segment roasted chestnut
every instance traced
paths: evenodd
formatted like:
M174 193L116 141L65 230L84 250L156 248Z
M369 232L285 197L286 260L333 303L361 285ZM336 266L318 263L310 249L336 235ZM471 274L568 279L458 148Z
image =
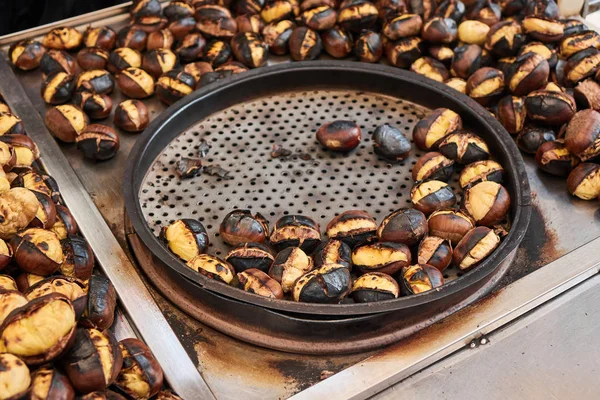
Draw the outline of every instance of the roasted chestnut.
M421 119L415 126L413 130L413 139L416 145L419 149L427 151L432 150L436 150L441 141L453 132L462 128L462 120L460 116L452 110L445 108L438 108L426 117Z
M371 31L363 31L358 37L354 45L354 53L359 60L363 62L374 63L379 61L383 53L383 46L381 37L378 33Z
M27 366L23 361L14 355L9 353L0 353L0 365L2 365L2 369L0 372L0 398L9 400L25 398L30 388L31 380L29 368Z
M465 20L458 25L458 29L457 33L459 41L468 44L476 44L482 46L485 44L490 28L487 24L476 20Z
M495 161L491 160L483 160L472 163L466 166L461 173L459 179L459 184L462 189L465 189L480 182L487 181L491 181L499 183L503 182L504 171L501 165Z
M178 20L195 15L194 14L194 7L186 1L171 1L163 10L165 17L170 21Z
M453 264L461 270L467 270L477 265L490 255L500 243L500 239L494 230L484 226L479 226L466 233L455 248L453 254Z
M137 339L129 338L121 341L120 346L122 354L122 368L116 380L115 385L117 388L131 397L141 399L147 399L152 397L157 394L162 386L163 380L163 372L158 362L154 357L151 351L144 343Z
M76 279L62 276L53 276L42 280L29 287L24 293L29 301L45 296L51 293L58 293L63 295L68 298L71 302L75 311L76 317L78 318L83 314L87 301L87 289L84 283Z
M268 298L283 299L283 294L282 285L276 280L272 278L264 272L258 269L251 268L237 274L237 278L239 282L239 286L242 290Z
M192 62L200 58L204 52L205 57L208 50L206 42L203 36L199 33L191 33L185 36L177 48L176 51L182 61L187 62Z
M61 71L72 75L75 71L75 60L67 52L59 50L48 50L42 57L40 64L40 68L43 74L49 75L55 72Z
M145 50L146 46L147 37L148 35L146 31L138 27L130 26L126 26L120 30L117 34L116 43L116 47L119 48L127 47L141 52Z
M438 45L436 46L430 46L428 50L431 57L436 60L442 63L446 67L450 65L452 60L454 56L454 51L451 47L444 45Z
M389 42L383 46L388 61L394 66L402 68L409 68L415 60L423 56L424 48L423 40L418 37L407 37L394 42Z
M13 188L8 191L0 194L0 238L6 240L10 239L18 232L27 227L36 215L39 206L39 202L33 192L25 188Z
M313 260L301 249L297 247L288 247L278 253L268 272L269 276L276 281L281 284L281 287L285 293L291 292L297 279L304 275L313 269Z
M70 235L76 235L78 228L76 222L74 218L70 212L65 206L61 205L55 205L56 213L56 220L54 224L51 229L54 233L56 233L60 241L61 240L65 239Z
M42 58L46 51L45 47L37 41L33 40L24 40L13 44L9 49L8 56L13 65L18 68L25 71L32 70L39 67Z
M382 32L389 40L397 40L406 37L416 36L420 34L423 23L421 16L417 14L399 14L384 24Z
M74 77L64 72L56 72L47 76L44 80L41 87L41 95L45 102L49 104L61 104L70 100L75 84Z
M355 122L346 120L339 120L323 124L318 130L316 134L317 141L329 150L340 152L347 152L353 150L360 144L361 138L361 129Z
M178 63L177 56L169 49L159 49L151 50L144 54L142 61L142 68L156 79L165 73L174 69Z
M174 40L182 40L185 36L193 31L196 27L196 19L192 16L193 17L188 17L173 21L168 24L166 29L167 29L172 33ZM164 29L160 30L164 32ZM148 43L147 46L148 49Z
M292 32L289 41L290 55L294 61L300 61L313 60L319 57L322 50L322 43L319 35L314 31L306 27L296 27Z
M265 4L265 0L237 0L233 5L233 10L236 15L245 15L245 14L249 15L260 14L262 9Z
M590 200L598 198L600 195L600 165L586 162L583 162L573 169L568 176L567 183L569 193L583 200Z
M117 298L115 290L109 279L101 275L92 275L89 280L88 287L88 296L86 308L84 314L83 324L88 327L93 327L101 331L107 329L112 326L116 305Z
M356 246L373 240L376 235L377 225L375 221L369 214L364 211L358 210L350 210L342 213L331 220L327 226L327 236L332 239L337 239L346 243L352 248Z
M209 37L214 37L228 39L234 36L237 31L237 25L235 20L228 9L218 5L208 4L196 8L195 13L195 17L198 22L196 27L200 33Z
M78 150L80 150L86 158L94 160L106 160L114 157L119 148L119 138L114 129L108 126L99 124L92 124L83 129L77 137L76 140Z
M456 198L452 190L448 184L442 181L434 180L430 180L416 183L411 190L411 201L414 207L426 215L428 215L437 210L452 207L456 202Z
M338 12L337 23L343 28L355 32L359 32L365 29L371 28L377 20L378 16L378 11L374 4L365 0L357 1L350 2L346 5L342 3Z
M433 236L426 236L419 245L418 252L418 263L430 265L436 268L441 272L445 270L451 264L453 253L451 244L449 240Z
M394 211L384 218L377 231L378 238L382 242L387 242L402 243L408 246L413 246L419 243L424 236L428 233L428 229L426 216L420 211L410 208L405 208Z
M260 12L262 19L268 24L285 20L292 20L299 15L300 10L297 2L288 0L273 0L268 2L264 6Z
M3 171L6 175L6 173L11 171L15 166L16 162L16 154L15 150L12 146L8 144L3 141L0 141L0 171ZM2 117L2 113L0 113L0 121ZM0 135L1 137L6 135Z
M545 58L535 53L527 53L517 57L513 65L509 68L510 72L507 76L507 81L508 87L512 93L518 96L523 96L535 90L543 88L547 85L550 70L549 65Z
M479 0L474 2L469 7L465 14L464 19L467 20L477 20L486 24L491 27L500 21L501 15L501 9L498 4L494 3L490 0Z
M234 36L231 41L231 49L236 59L245 65L251 68L257 68L264 65L268 59L268 50L267 46L258 33L250 32L241 32Z
M552 19L559 19L559 9L556 2L553 0L536 0L527 3L526 7L524 12L526 16L533 16Z
M50 361L62 354L65 349L71 344L76 326L75 313L70 301L63 294L53 293L33 300L9 314L0 327L0 344L5 351L19 357L28 365L36 365Z
M259 213L252 215L251 210L234 210L226 215L221 224L219 229L219 233L222 239L227 243L231 245L236 245L251 242L261 243L265 241L269 234L269 228L267 220Z
M485 67L477 70L467 79L467 94L476 101L482 105L486 106L492 103L496 100L500 98L504 91L505 86L504 79L504 75L501 70L489 67Z
M161 14L162 7L159 0L134 0L131 6L129 11L132 17L136 18L146 16L157 16Z
M523 98L509 95L502 98L498 104L498 112L497 116L499 121L510 134L517 134L523 129L527 115L527 111L525 106L525 102Z
M243 15L239 15L235 18L238 29L238 33L245 32L251 32L259 34L261 33L264 27L264 23L260 15L256 14L250 15L247 14Z
M148 109L144 103L138 100L126 100L120 103L119 103L115 110L114 117L114 124L118 127L128 132L140 132L144 130L149 123Z
M107 26L97 27L93 27L89 26L86 30L83 35L83 43L85 47L96 48L102 49L108 51L112 50L114 46L116 39L116 34L114 30Z
M482 67L485 61L481 47L475 44L469 44L456 47L454 50L454 55L451 62L451 69L452 75L457 76L464 79L468 79L473 73Z
M16 279L16 283L19 291L24 292L30 287L34 285L38 282L44 280L45 278L44 276L28 273L21 273Z
M542 144L536 153L536 161L539 168L544 171L557 176L568 176L570 172L577 164L578 160L575 156L571 154L562 141L551 141Z
M484 160L489 158L489 148L483 139L467 131L457 131L445 137L439 144L439 152L443 154L446 157L455 161L460 164L469 164L477 161Z
M232 57L232 52L231 48L227 42L220 40L214 40L209 42L204 49L202 60L210 64L214 69L225 63L229 61Z
M201 61L199 62L190 63L185 65L183 71L191 75L195 79L196 83L200 80L202 74L213 71L212 66L206 62Z
M8 275L4 275L0 274L0 290L9 291L17 291L19 290L17 286L16 282L14 278ZM5 242L2 246L6 246L6 249L10 249L6 244ZM5 251L9 251L11 250L2 250ZM12 252L11 251L11 256L12 256Z
M329 240L320 244L315 250L312 255L314 267L319 268L326 264L339 264L351 269L352 265L351 256L351 247L346 243L337 239L329 239Z
M404 0L376 0L375 4L379 11L379 16L382 21L387 21L394 18L396 15L408 13L409 9Z
M588 108L596 110L600 110L600 85L594 80L590 78L578 83L574 90L573 96L576 102L578 109L586 109Z
M27 297L18 291L16 289L2 289L0 292L0 325L4 321L7 316L16 309L26 305L28 301ZM12 283L14 284L14 280Z
M139 68L128 68L121 71L117 79L121 92L125 95L131 98L138 99L145 98L152 95L154 93L155 83L151 75Z
M314 248L320 244L321 238L319 225L315 221L308 217L300 215L288 215L281 218L277 221L269 239L271 244L279 251L287 247L299 247L307 253L310 253Z
M161 29L163 30L156 31L149 34L148 37L146 46L147 50L166 49L170 49L173 45L174 41L174 37L172 32L168 29Z
M15 115L9 112L0 112L0 136L9 135L19 134L20 135L25 133L24 126L21 119Z
M240 62L234 61L229 61L213 70L216 72L227 71L231 71L233 74L237 74L245 72L249 70L249 68Z
M230 264L216 257L205 254L200 254L187 261L186 265L190 268L211 279L214 279L229 284L233 279L235 275L235 270Z
M593 30L586 30L579 33L564 38L560 44L559 51L562 57L566 59L579 52L589 48L593 48L600 49L600 34Z
M428 219L428 225L429 235L450 240L452 245L456 245L464 236L468 231L474 228L475 224L471 217L460 211L456 210L439 210L431 214Z
M144 17L139 17L132 21L129 27L132 29L135 29L150 33L161 30L166 27L168 21L166 18L159 16L142 16Z
M193 219L178 219L167 227L163 227L160 234L161 240L166 244L170 251L174 253L184 261L188 261L197 255L205 253L208 247L209 243L208 233L203 225L200 221Z
M54 203L51 199L50 196L40 192L33 191L39 203L39 207L37 212L35 218L30 222L29 227L36 227L40 228L49 229L54 225L56 218L56 211Z
M42 43L46 48L61 50L72 50L81 46L83 37L81 33L74 28L68 27L59 27L53 29L44 36Z
M36 370L31 377L31 389L29 399L33 400L56 399L60 399L71 400L75 398L75 392L73 387L67 376L58 369L50 366L45 366Z
M225 260L234 267L235 271L239 273L252 268L258 269L264 272L268 272L274 260L274 258L270 251L263 243L251 243L240 244L231 250L226 256Z
M86 47L79 51L77 55L77 59L78 63L83 70L102 70L107 67L109 54L106 50L96 47Z
M93 93L102 94L110 94L114 88L114 79L108 71L104 70L91 70L80 73L78 77L76 87L78 91L85 90Z
M579 52L570 57L564 67L564 81L567 85L572 86L585 79L596 74L600 66L600 51L597 49L592 47Z
M433 43L442 43L447 44L451 43L457 39L457 22L450 18L439 17L435 17L425 22L422 29L421 36L424 40Z
M433 58L429 57L421 57L412 64L410 69L414 72L427 77L428 78L439 82L443 82L449 78L449 73L444 64L437 60Z
M491 227L502 221L508 212L511 202L510 197L507 191L501 184L491 181L483 181L472 186L466 189L464 195L464 206L477 224Z
M40 156L39 150L37 146L28 136L19 134L11 134L9 135L4 135L0 136L0 141L12 146L16 158L11 172L18 172L32 169L32 165ZM57 107L63 107L62 105Z
M450 18L458 22L462 19L462 17L465 12L465 6L463 2L459 0L445 0L437 4L439 6L435 9L434 16L441 17Z
M529 42L520 48L518 55L519 57L528 53L532 53L537 54L543 57L548 63L550 68L554 68L558 62L558 58L555 50L549 48L546 44L539 42Z
M565 134L565 146L570 152L584 161L596 158L600 153L600 113L594 110L586 109L576 113L568 123Z
M570 18L561 21L564 27L564 37L566 38L571 36L582 32L589 31L589 27L584 23L580 20L576 18Z
M514 21L503 21L492 26L487 36L485 44L485 48L498 57L507 57L516 55L519 49L525 42L526 37L522 32L521 25Z
M516 139L516 142L521 151L530 154L535 154L541 145L546 142L555 140L556 138L554 131L552 129L538 126L531 125L524 128L519 134Z
M41 228L31 228L18 233L10 239L10 244L12 248L15 261L19 267L25 271L45 276L57 271L63 262L63 254L60 242L55 233ZM11 190L16 190L17 188Z
M289 49L289 40L295 25L292 21L286 20L281 20L283 21L276 22L266 25L262 31L262 35L267 46L270 52L277 55L283 55L288 53Z
M380 272L392 275L411 263L411 257L410 250L407 245L401 243L383 242L361 245L352 251L352 264L363 273L372 272Z
M421 181L436 180L446 182L450 179L454 170L454 161L447 158L440 153L436 152L430 152L426 153L418 159L412 170L412 177L414 181Z
M97 120L107 118L111 112L113 103L111 98L106 94L96 94L86 91L81 91L74 93L73 102L81 108L90 119Z
M53 135L58 139L64 142L73 143L90 121L82 109L75 105L69 104L65 105L59 105L52 108L46 113L45 120L45 124Z
M538 90L529 94L525 99L525 103L528 117L539 122L550 125L561 125L571 120L576 111L576 107L574 99L566 93L557 91L542 90Z
M94 256L91 247L83 237L73 234L64 239L61 239L61 245L64 256L64 260L59 269L60 273L68 277L76 278L82 281L86 281L91 277L94 265Z
M299 302L322 303L333 303L338 302L346 296L351 291L352 280L350 275L350 271L347 267L337 264L326 264L321 267L306 274L298 279L295 283L292 291L293 299Z
M117 48L109 55L107 68L111 72L115 74L119 73L123 70L129 68L137 68L141 67L142 59L141 54L136 50L128 48Z
M302 11L297 19L301 25L304 25L313 30L319 31L331 29L336 24L337 14L334 8L326 5L323 5Z
M166 104L170 105L189 94L191 94L194 89L195 84L195 80L193 76L181 70L171 70L159 78L156 85L156 91L160 100Z
M564 35L564 26L560 21L538 17L525 17L522 22L523 31L534 39L546 43L560 41Z
M387 160L394 161L402 161L410 154L411 148L410 142L398 128L388 124L384 124L376 127L373 133L372 137L375 154Z
M396 298L400 295L400 289L398 283L390 276L386 274L377 272L371 272L364 274L355 280L352 287L352 297L356 303L360 303L375 302L389 300Z
M403 294L410 295L418 294L438 288L444 284L444 279L441 272L435 267L425 264L416 264L410 266L404 267L401 273L401 289Z

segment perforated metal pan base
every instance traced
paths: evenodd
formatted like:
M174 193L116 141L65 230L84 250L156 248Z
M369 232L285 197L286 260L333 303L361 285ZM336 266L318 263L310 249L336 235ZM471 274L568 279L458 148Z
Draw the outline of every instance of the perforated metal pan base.
M456 97L456 92L412 73L388 67L342 62L319 62L281 65L251 72L203 89L177 103L155 120L138 141L130 156L124 188L128 213L135 230L144 244L167 266L192 282L199 290L207 289L237 300L285 312L328 315L357 315L404 309L426 305L439 309L444 299L452 303L465 287L482 285L519 243L528 224L530 211L529 189L521 157L512 140L490 114L465 96ZM273 223L282 215L296 213L312 216L324 225L339 211L355 208L365 209L380 221L386 214L409 203L410 169L419 152L415 152L403 164L391 165L372 154L369 133L379 124L389 122L402 128L409 137L414 124L429 108L449 107L461 114L466 125L482 136L507 172L507 186L512 198L513 227L497 251L475 270L458 279L452 280L437 291L380 303L341 305L295 303L290 301L266 299L213 281L189 269L167 250L156 237L160 227L177 218L194 217L202 220L211 234L212 244L211 253L223 255L226 249L215 234L224 215L235 208L248 208L262 213ZM337 155L319 148L313 134L322 122L345 118L357 121L363 130L363 141L358 149L347 155ZM182 182L175 176L174 163L182 156L197 156L197 147L203 138L213 146L204 163L217 164L231 171L232 180L224 180L205 176ZM295 160L272 159L269 153L273 144L279 144L293 151Z

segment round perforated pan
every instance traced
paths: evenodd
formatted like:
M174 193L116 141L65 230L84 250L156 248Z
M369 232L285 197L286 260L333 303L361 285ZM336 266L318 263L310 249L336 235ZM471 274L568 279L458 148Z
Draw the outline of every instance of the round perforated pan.
M175 104L153 122L138 141L130 156L124 186L128 214L136 233L148 249L168 268L200 290L209 290L237 300L285 312L331 315L360 315L409 308L455 296L470 285L480 285L519 244L528 224L530 195L521 157L510 137L489 113L470 99L446 87L411 73L389 67L348 62L319 61L308 63L279 65L249 72L198 91ZM160 228L179 218L196 218L203 222L210 234L210 253L224 257L229 248L218 236L218 227L224 216L236 207L262 213L272 225L283 215L301 214L313 217L323 228L334 216L347 209L365 209L379 222L390 212L410 205L411 168L421 153L414 146L411 156L402 163L391 164L373 154L370 134L378 124L389 123L401 128L409 139L415 123L433 108L447 107L459 112L466 126L485 139L495 157L506 169L507 180L505 184L512 197L512 228L498 249L480 266L463 276L454 269L445 270L447 282L440 290L379 303L334 305L297 303L263 298L209 279L185 266L157 238ZM349 119L358 123L363 132L361 145L350 154L336 154L322 148L315 140L315 132L322 123L337 119ZM180 180L175 171L177 161L182 157L198 157L202 140L211 146L202 163L227 169L230 180L204 174L192 179ZM281 146L292 153L288 157L272 158L273 146ZM456 178L451 185L457 189Z

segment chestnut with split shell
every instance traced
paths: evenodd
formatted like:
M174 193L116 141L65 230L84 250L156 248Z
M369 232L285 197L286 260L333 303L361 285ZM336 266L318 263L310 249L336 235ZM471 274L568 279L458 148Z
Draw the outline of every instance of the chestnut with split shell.
M472 268L480 263L493 252L500 243L500 239L493 229L484 226L480 226L470 230L461 240L455 248L453 252L453 264L461 270L467 270Z
M441 272L435 267L425 264L417 264L405 267L402 271L400 280L401 284L401 291L406 295L413 295L423 293L441 287L444 283L444 279Z
M491 227L502 221L508 212L510 206L511 200L507 190L501 184L491 181L483 181L472 186L466 189L464 195L464 207L474 219L477 224Z
M352 281L349 269L344 266L337 264L324 264L323 266L308 273L298 279L293 286L292 295L293 299L299 302L322 303L336 303L343 299L351 290Z
M388 242L377 242L379 243L368 244L355 248L352 252L352 262L356 268L363 273L372 272L380 272L392 275L411 263L411 256L410 249L405 244Z
M320 227L314 220L308 217L300 215L289 215L281 218L277 221L269 239L271 244L279 251L287 247L299 247L306 252L309 253L321 243Z
M313 269L313 260L301 249L297 247L288 247L277 254L272 265L269 270L269 276L281 284L283 292L287 293L291 291L296 280Z
M228 263L216 257L206 254L200 254L187 261L186 265L193 270L212 279L218 280L227 284L231 283L235 275L235 269Z
M400 293L400 288L396 280L387 274L376 272L370 272L362 275L354 281L352 288L352 296L355 302L359 303L376 302L394 299L399 297Z
M264 272L257 269L251 268L237 274L237 278L239 282L239 286L242 290L259 295L264 297L276 299L283 299L283 292L282 287L278 281L272 278Z
M383 219L377 231L377 236L381 242L386 242L401 243L409 246L413 246L419 243L422 238L427 234L428 229L426 216L420 211L410 208L405 208L394 211Z
M366 212L361 210L348 210L335 217L329 223L326 229L328 238L337 239L344 242L352 248L360 244L372 241L375 239L377 227L376 221Z
M221 224L219 230L221 238L227 243L231 245L236 245L251 242L263 243L269 235L269 228L268 221L259 213L252 215L251 210L234 210L226 215Z
M198 255L206 252L209 244L208 234L204 226L200 221L193 219L179 219L168 226L162 228L160 235L161 240L168 246L169 250L175 254L181 259L186 262Z
M251 268L258 269L264 272L268 272L274 260L274 258L268 247L261 243L249 242L251 243L243 243L230 250L225 259L225 261L232 265L234 267L235 271L239 273Z
M330 239L322 243L315 249L312 255L314 267L319 268L323 265L333 263L343 265L350 269L352 268L352 263L351 256L352 248L346 243L340 240L334 239Z

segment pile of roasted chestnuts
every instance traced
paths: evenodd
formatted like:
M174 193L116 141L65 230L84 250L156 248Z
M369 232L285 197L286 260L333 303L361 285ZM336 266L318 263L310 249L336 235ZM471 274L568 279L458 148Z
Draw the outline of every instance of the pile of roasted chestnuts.
M94 272L95 259L91 247L80 233L74 217L64 203L58 186L54 179L46 174L39 161L39 151L35 144L25 133L21 120L10 112L9 106L2 101L0 105L5 112L0 113L0 126L6 129L0 137L0 360L0 399L74 399L77 394L82 399L147 399L161 391L163 378L162 370L146 345L137 339L128 339L118 342L109 329L113 323L117 298L114 287L106 277Z

